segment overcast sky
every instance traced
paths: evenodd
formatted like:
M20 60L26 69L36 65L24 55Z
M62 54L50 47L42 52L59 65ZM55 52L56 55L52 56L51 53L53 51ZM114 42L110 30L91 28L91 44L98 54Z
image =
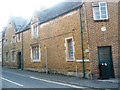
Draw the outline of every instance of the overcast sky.
M2 29L7 23L10 16L20 16L30 19L28 18L32 18L31 17L35 10L36 11L37 11L41 9L42 8L46 8L44 7L48 8L62 1L63 0L1 0L0 3L0 32Z

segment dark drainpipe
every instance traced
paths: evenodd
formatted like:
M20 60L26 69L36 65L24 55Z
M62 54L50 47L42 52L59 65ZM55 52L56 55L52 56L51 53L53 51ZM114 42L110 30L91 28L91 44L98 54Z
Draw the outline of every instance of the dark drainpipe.
M80 23L80 38L81 42L82 54L82 66L83 78L85 78L85 70L84 57L84 49L83 38L83 34L82 25L82 21L81 8L83 7L80 7L79 11Z
M24 68L24 63L23 56L24 58L23 53L23 31L22 34L22 46L21 59L21 70L25 69Z

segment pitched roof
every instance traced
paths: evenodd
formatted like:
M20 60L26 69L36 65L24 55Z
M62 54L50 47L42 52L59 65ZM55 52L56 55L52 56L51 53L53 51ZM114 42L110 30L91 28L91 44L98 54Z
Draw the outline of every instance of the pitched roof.
M24 26L25 26L28 21L28 20L25 19L21 17L11 17L11 20L14 26L15 26L16 32L17 32L21 31Z
M76 9L80 7L82 3L83 2L62 2L48 9L44 10L40 12L38 12L39 22L40 24L48 21L62 15Z
M27 30L31 28L31 20L27 21L27 22L22 29L18 32L16 33L20 33Z
M39 18L39 24L41 24L45 22L49 21L57 17L69 12L78 8L81 6L82 2L62 2L52 7L42 11L38 12L37 13L37 14ZM29 20L24 19L21 17L12 17L12 21L13 21L16 28L16 31L17 33L28 30L29 29L31 24L31 20L27 21Z

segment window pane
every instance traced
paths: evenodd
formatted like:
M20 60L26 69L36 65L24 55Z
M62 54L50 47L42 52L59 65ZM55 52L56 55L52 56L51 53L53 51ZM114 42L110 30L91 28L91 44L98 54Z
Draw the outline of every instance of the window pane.
M33 37L37 37L38 35L38 25L33 25Z
M40 59L39 58L39 46L33 46L32 49L32 56L34 60Z
M99 14L98 17L96 14L95 19L95 20L99 20L100 18Z
M107 13L109 12L106 11L107 9L106 3L100 3L100 8L101 16L100 14L101 19L107 19Z
M105 12L106 8L107 7L100 7L101 11L104 10Z
M93 7L93 11L94 17L95 20L99 20L100 18L100 16L99 7Z
M73 59L73 44L72 39L69 39L68 42L68 48L69 58L72 59Z
M100 6L106 6L106 3L100 3Z
M101 15L101 18L107 18L107 16L105 15Z
M106 11L101 11L101 15L106 15Z

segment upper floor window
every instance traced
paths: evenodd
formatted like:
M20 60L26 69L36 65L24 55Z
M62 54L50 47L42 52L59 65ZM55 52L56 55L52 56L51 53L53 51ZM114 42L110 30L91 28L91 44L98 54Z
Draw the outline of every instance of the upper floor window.
M69 61L74 61L74 46L73 37L69 37L71 38L66 38L65 41L66 53L66 60Z
M14 45L16 43L16 39L15 35L13 35L11 43L12 42Z
M4 38L3 43L4 46L7 45L7 41L9 40L5 39Z
M92 3L93 9L93 14L94 20L107 20L108 18L107 4L106 2L99 2L97 3Z
M33 38L37 38L38 36L38 24L36 23L32 25L32 36Z
M31 58L33 62L38 61L40 61L40 55L41 57L40 49L39 45L35 45L31 46Z
M17 34L17 41L20 42L21 40L21 34L19 34L21 33Z

